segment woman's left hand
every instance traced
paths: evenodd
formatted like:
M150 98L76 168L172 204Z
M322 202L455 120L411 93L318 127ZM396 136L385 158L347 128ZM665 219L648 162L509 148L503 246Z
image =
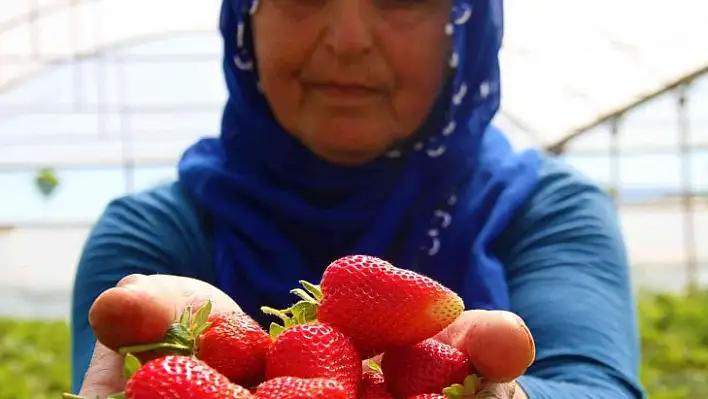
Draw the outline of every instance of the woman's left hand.
M438 335L436 339L462 350L468 354L476 371L483 381L475 398L484 399L527 399L526 393L513 381L523 374L532 363L535 357L535 346L531 333L521 318L511 312L497 311L471 310L464 313L450 326Z

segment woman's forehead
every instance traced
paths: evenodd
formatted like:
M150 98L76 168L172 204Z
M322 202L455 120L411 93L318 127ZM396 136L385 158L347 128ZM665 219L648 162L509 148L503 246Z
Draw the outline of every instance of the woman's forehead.
M399 5L426 1L431 2L443 3L450 7L452 21L468 18L472 11L487 2L491 7L486 7L494 13L501 13L502 9L503 0L316 0L324 2L358 2L381 3L396 3ZM273 2L293 1L310 2L314 0L224 0L222 12L253 15L260 2L268 1Z

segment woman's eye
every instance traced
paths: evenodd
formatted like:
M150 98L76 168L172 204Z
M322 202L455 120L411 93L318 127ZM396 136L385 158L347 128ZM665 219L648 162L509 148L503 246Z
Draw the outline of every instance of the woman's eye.
M434 14L441 13L448 13L451 6L450 0L372 0L379 11L382 17L392 25L402 27L411 27L431 18Z
M415 6L417 7L423 4L428 3L432 3L432 0L375 0L378 5L383 8L388 7L411 7Z

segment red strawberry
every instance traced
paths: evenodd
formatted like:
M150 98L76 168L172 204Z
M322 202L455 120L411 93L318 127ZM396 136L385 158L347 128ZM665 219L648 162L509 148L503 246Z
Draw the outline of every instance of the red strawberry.
M398 268L379 258L362 255L354 255L341 258L331 263L324 272L320 287L306 282L301 282L311 296L301 289L293 290L307 304L315 308L317 320L335 327L351 339L366 359L394 347L411 345L436 335L455 320L464 311L464 304L461 298L452 291L430 278L408 270ZM292 313L294 308L284 311Z
M418 395L408 398L409 399L450 399L444 395L440 394L437 394L429 393L427 394L422 394Z
M356 399L357 392L361 378L361 359L359 353L349 339L340 332L330 326L320 323L294 325L288 328L278 335L275 341L271 346L266 359L266 378L269 380L277 377L290 376L302 378L326 378L334 380L341 384L350 399Z
M254 386L263 381L265 374L265 365L266 355L272 342L271 337L262 329L258 323L245 313L235 313L231 315L217 315L209 317L210 327L196 339L196 356L227 377L233 382L246 386Z
M447 387L453 384L462 383L471 372L471 363L469 357L461 351L434 339L428 339L414 345L392 349L383 354L382 367L386 382L388 391L399 397L408 397L424 393L441 392Z
M272 340L268 334L248 315L242 312L209 316L212 304L208 301L193 313L191 308L187 308L179 320L172 324L166 332L162 342L121 348L120 353L135 353L153 351L175 355L193 355L202 360L235 383L249 386L262 382L265 371L265 357Z
M395 396L388 392L383 374L378 371L368 371L363 374L360 391L358 399L395 399Z
M260 399L347 399L348 396L344 387L339 383L333 379L319 378L308 379L293 377L279 377L268 380L259 386L254 397Z
M225 377L201 361L192 357L171 355L153 360L138 368L126 384L125 395L126 399L242 399L253 398L252 394L247 389L232 383ZM134 357L133 360L126 360L126 362L137 361Z

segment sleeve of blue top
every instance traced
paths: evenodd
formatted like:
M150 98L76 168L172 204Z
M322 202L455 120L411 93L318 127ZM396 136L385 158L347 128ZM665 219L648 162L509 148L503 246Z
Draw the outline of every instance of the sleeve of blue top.
M536 362L518 382L531 399L630 399L646 397L637 378L640 354L636 312L630 280L630 270L614 204L604 192L559 161L546 159L542 167L540 181L532 197L498 241L497 252L505 265L511 294L512 310L525 320L537 343Z
M77 392L80 388L93 352L95 338L88 321L88 312L94 300L104 291L114 286L123 277L134 273L147 274L172 274L188 276L210 281L214 277L209 275L211 268L202 266L209 259L203 259L203 254L208 252L205 248L205 238L201 232L197 216L176 184L121 198L110 203L94 227L85 245L77 270L72 301L72 391Z

